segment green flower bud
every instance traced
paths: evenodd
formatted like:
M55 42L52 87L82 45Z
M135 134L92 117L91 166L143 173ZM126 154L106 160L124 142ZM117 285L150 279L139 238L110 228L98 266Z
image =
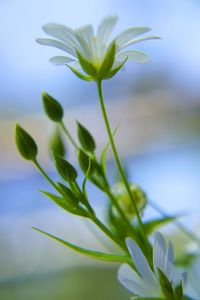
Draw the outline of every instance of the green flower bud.
M118 182L120 183L115 184L112 189L112 192L115 197L116 198L119 205L124 212L128 219L130 220L136 215L134 207L131 201L127 191L123 183L122 182ZM147 201L147 199L145 193L142 191L140 187L134 184L129 184L131 192L134 197L134 199L139 210L142 211L146 205ZM117 214L117 212L115 208L113 206L113 213Z
M84 150L85 150L89 152L93 152L94 151L96 147L95 142L92 136L87 129L78 122L77 123L77 132L79 140Z
M58 172L63 179L68 182L73 181L75 181L78 175L76 169L67 161L61 157L57 155L55 155L54 158L56 168Z
M84 152L81 150L79 150L78 153L78 160L80 167L84 174L88 172L89 170L89 176L92 175L92 174L94 170L94 164L90 157Z
M24 159L34 161L36 158L38 151L37 146L33 138L18 124L16 124L15 131L15 140L17 148L21 155Z
M60 122L62 119L64 114L63 109L59 102L53 98L53 97L48 94L44 92L42 94L43 105L45 112L50 119L55 122Z
M72 191L66 186L59 182L58 181L58 185L61 193L64 197L66 199L72 204L75 205L73 204L78 204L79 201Z
M64 142L63 142L61 133L58 126L57 126L54 132L49 141L49 148L53 155L57 155L63 157L65 156L66 152Z

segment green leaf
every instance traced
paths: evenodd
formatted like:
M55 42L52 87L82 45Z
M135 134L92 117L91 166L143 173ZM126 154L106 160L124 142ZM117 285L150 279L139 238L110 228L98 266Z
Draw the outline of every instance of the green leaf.
M42 95L43 104L44 110L47 115L52 121L56 122L60 122L62 119L64 114L63 109L59 102L56 100L51 96L45 92L43 92Z
M27 160L35 161L38 151L37 146L34 140L30 135L30 134L25 131L19 124L16 124L15 131L15 140L17 148L22 157Z
M40 192L44 194L46 196L56 204L64 209L64 210L69 212L75 215L81 216L83 217L87 217L89 216L87 211L81 207L77 206L75 206L70 202L63 198L46 191L40 190Z
M173 216L168 216L170 217L165 217L157 219L152 220L147 222L142 225L144 225L144 229L147 235L149 235L159 227L167 224L174 221L177 217Z
M95 78L97 74L97 70L93 65L93 64L86 59L82 55L78 50L76 50L79 62L81 66L86 73L94 78Z
M175 300L174 295L173 288L171 284L168 279L162 271L159 268L157 269L158 271L160 284L163 292L166 297L166 299Z
M63 208L63 209L71 212L72 210L72 208L70 204L65 201L64 201L63 197L58 196L49 192L42 190L39 191L46 196L55 203L59 206Z
M51 153L53 153L53 155L59 155L60 157L64 157L66 153L65 145L64 144L60 130L58 126L57 125L53 134L50 138L49 143L49 148Z
M71 66L67 64L65 65L79 78L86 81L93 81L94 79L90 76L85 75L81 73L77 70Z
M104 253L87 249L80 247L62 239L55 236L39 229L34 227L32 227L32 229L45 235L68 247L68 248L72 249L77 252L84 255L98 260L110 262L130 262L130 258L128 256L122 255L112 254Z
M113 65L115 59L116 49L116 45L114 41L110 46L108 50L107 50L102 64L98 72L98 79L102 79L106 77L110 71Z
M75 181L78 175L76 169L67 161L61 157L57 155L55 155L54 158L56 168L61 177L68 182L73 181Z
M88 151L89 152L94 152L94 151L96 147L95 142L92 136L88 130L82 125L78 122L77 123L77 132L79 140L84 150Z
M111 70L109 73L104 79L110 79L111 78L118 73L119 70L123 67L126 62L128 58L128 57L125 59L120 63L112 69Z

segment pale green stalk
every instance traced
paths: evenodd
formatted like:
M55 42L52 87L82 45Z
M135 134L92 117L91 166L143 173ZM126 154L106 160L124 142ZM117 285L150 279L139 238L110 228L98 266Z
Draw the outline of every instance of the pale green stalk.
M149 245L147 237L145 233L144 228L141 217L139 213L139 211L137 207L136 202L133 195L132 194L130 189L129 184L124 173L119 157L113 138L109 122L105 106L103 97L102 88L102 81L98 79L97 84L98 94L100 102L102 113L104 120L106 128L110 143L114 156L117 167L123 182L125 186L131 201L135 210L136 215L138 220L138 223L140 227L141 232L143 236L144 240L148 246L149 248Z
M77 150L79 150L79 146L78 146L69 132L66 127L63 121L62 121L59 123L61 127L72 144L75 148Z

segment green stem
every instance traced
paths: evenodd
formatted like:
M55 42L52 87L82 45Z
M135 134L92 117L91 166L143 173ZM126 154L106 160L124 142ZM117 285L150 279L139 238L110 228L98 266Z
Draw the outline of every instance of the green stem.
M106 128L110 143L114 156L116 164L118 168L120 175L125 186L131 201L135 210L136 215L138 220L138 223L140 227L141 233L149 249L149 245L147 237L145 233L144 228L139 211L137 207L136 202L132 193L131 192L129 185L123 170L119 157L113 138L109 122L105 106L103 97L102 88L102 82L100 79L97 83L98 94L100 102L102 112Z
M105 234L110 237L111 241L112 240L119 246L124 250L127 252L126 246L120 242L118 240L116 236L101 222L96 216L92 215L91 218L91 219Z
M79 150L79 146L78 146L73 138L67 129L63 121L61 119L61 122L59 123L64 132L72 144L75 148L77 150Z
M94 213L93 209L91 207L92 211L90 211L90 219L112 240L123 249L126 250L126 247L123 245L122 244L112 232L98 219ZM39 164L37 160L33 161L34 164L44 177L55 189L57 191L60 193L59 188L57 186L45 172Z
M176 220L173 221L173 222L175 226L194 242L198 245L199 248L200 246L200 239L192 232L186 228L183 224ZM148 200L149 205L150 205L164 217L166 218L170 216L169 215L165 213L163 209L152 201Z
M57 186L45 172L39 164L37 160L33 161L34 164L40 172L44 177L55 189L56 190L59 192L60 192L58 187Z

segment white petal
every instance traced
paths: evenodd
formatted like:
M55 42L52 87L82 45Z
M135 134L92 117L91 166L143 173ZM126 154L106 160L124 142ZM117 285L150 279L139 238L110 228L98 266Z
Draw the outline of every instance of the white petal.
M97 54L100 59L103 59L105 53L108 47L109 47L108 42L111 34L117 22L118 18L117 16L110 16L105 18L104 18L100 24L97 31L96 42L96 48Z
M171 279L171 275L173 271L174 265L174 255L173 246L170 240L168 250L166 256L166 262L165 271L167 276L169 280Z
M73 50L69 47L61 42L57 41L53 39L36 39L36 42L42 45L54 47L64 51L72 55L72 56L76 56L76 53L74 53L74 50Z
M80 47L80 45L76 38L73 30L63 25L55 23L49 23L43 26L43 28L44 32L53 37L65 43L71 50L74 54L72 55L76 55L76 53L75 49L79 49Z
M136 50L131 50L133 51L129 50L131 51L125 51L121 52L118 54L117 54L116 58L119 59L124 60L127 56L128 58L128 60L131 61L138 63L145 63L149 61L149 57L144 52Z
M123 286L131 292L135 294L136 295L145 297L149 296L149 292L146 288L146 286L145 282L129 265L125 264L121 265L118 271L118 279Z
M80 50L83 55L90 60L93 60L95 56L95 52L93 38L94 37L93 33L93 29L91 25L87 25L87 26L82 27L76 30L75 33L76 36L81 46Z
M183 286L184 288L186 286L187 280L187 273L185 272L184 271L181 275Z
M79 62L80 61L76 61L75 63L74 61L73 68L75 68L78 72L83 71L83 70Z
M136 38L138 39L133 39L129 41L128 42L123 44L119 49L118 47L118 51L120 51L120 50L129 46L136 43L141 42L148 40L156 39L160 39L160 37L156 36L144 36L146 37Z
M60 65L64 65L70 62L74 61L74 59L68 57L62 56L55 56L51 58L50 59L49 61L55 65L59 66Z
M138 271L143 279L146 280L147 283L151 285L157 285L157 282L155 276L150 267L143 253L137 244L131 238L127 238L126 240L126 244L128 248L129 252Z
M138 35L145 33L151 30L150 28L146 27L131 27L119 34L116 38L116 42L117 48L121 49L125 44L134 38Z
M116 25L118 18L117 16L110 16L105 18L104 18L100 24L98 28L97 35L98 44L99 43L106 44L113 30L115 25Z
M158 232L156 232L155 235L154 239L153 254L153 259L154 271L156 272L158 267L165 275L167 275L165 271L166 253L166 244L164 239L162 235Z

